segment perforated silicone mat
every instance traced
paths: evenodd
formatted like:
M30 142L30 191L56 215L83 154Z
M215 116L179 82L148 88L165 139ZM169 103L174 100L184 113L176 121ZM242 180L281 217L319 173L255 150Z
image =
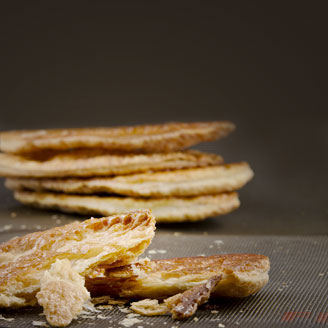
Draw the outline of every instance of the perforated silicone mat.
M173 321L169 316L153 317L136 316L141 322L135 323L132 327L207 327L323 327L328 325L328 237L323 236L303 237L259 236L245 237L215 235L217 236L169 233L158 232L150 248L144 254L153 259L183 256L210 255L224 253L257 253L269 256L271 263L270 280L267 286L256 295L243 299L227 299L213 300L199 309L195 316L184 322ZM74 321L69 327L94 327L107 328L124 327L122 321L128 315L117 307L112 310L103 310L97 318L85 318ZM12 322L0 319L0 327L33 327L32 321L40 321L45 322L45 318L40 316L41 308L29 308L20 310L0 310L4 318L13 318ZM1 242L21 233L18 231L11 231L1 235Z

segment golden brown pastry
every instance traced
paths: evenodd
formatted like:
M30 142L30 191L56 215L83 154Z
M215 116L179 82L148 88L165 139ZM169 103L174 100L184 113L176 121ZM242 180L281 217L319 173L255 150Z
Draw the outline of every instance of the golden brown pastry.
M243 186L253 177L254 173L246 162L237 163L214 166L158 172L151 172L140 174L111 177L96 177L85 179L78 178L64 179L46 179L24 178L8 178L6 181L6 187L13 190L26 189L38 191L55 191L59 192L80 194L111 193L139 197L169 197L176 196L180 197L195 196L210 194L217 194L223 192L230 192L238 189Z
M130 263L142 254L153 238L155 226L155 219L149 211L137 211L135 212L98 219L90 219L83 222L76 222L63 226L44 231L38 232L15 238L0 245L0 307L36 305L36 294L40 289L41 281L46 271L58 260L67 259L70 263L72 270L83 276L89 273L102 262L111 267L120 266Z
M172 169L199 167L222 164L224 160L218 155L193 151L188 151L168 153L148 154L114 154L107 150L95 149L85 149L83 150L74 150L62 152L43 151L36 154L20 155L0 153L0 176L13 177L23 177L32 178L53 177L57 178L64 177L82 177L112 175L120 175L137 173L149 171L158 171Z
M164 315L171 311L172 319L186 319L192 316L197 310L198 306L203 304L208 301L212 292L221 279L221 276L213 276L204 283L195 286L183 292L170 297L165 299L163 303L159 303L157 299L144 299L136 302L132 302L130 308L135 312L142 315L149 316Z
M105 270L101 267L96 268L94 272L86 277L86 286L93 296L108 295L112 297L120 297L132 299L142 299L146 298L155 299L163 299L183 292L197 285L204 283L213 276L220 275L221 279L212 292L212 297L245 297L255 293L261 289L268 281L268 273L270 266L269 260L266 256L251 254L228 254L226 255L217 255L206 257L200 257L180 258L161 260L141 260L121 268L114 268Z
M172 314L172 318L180 320L186 319L194 314L199 306L207 302L210 297L212 291L214 290L221 279L221 275L216 275L207 280L205 283L195 286L189 289L182 293L172 296L169 298L164 300L165 305L166 305Z
M24 204L42 208L54 209L58 209L65 212L71 212L83 214L98 215L108 215L141 209L151 209L156 218L156 222L174 222L197 221L213 216L226 214L239 207L239 201L237 193L224 193L216 195L208 195L186 198L180 198L174 197L153 199L149 198L144 199L140 198L103 196L91 195L73 195L45 192L19 191L15 191L14 195L16 200Z
M170 152L179 150L204 141L211 141L225 136L235 129L234 124L230 122L225 121L221 122L174 123L152 125L146 125L126 127L106 128L91 128L69 129L45 130L31 130L0 132L0 150L4 152L17 153L24 153L44 149L53 149L92 148L102 148L130 152Z

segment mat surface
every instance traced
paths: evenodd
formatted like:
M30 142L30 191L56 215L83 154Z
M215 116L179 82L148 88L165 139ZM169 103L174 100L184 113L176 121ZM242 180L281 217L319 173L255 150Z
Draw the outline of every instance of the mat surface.
M213 300L201 307L194 317L184 322L173 321L169 316L155 317L136 316L139 322L131 327L154 327L227 327L323 327L328 324L328 260L326 255L328 247L328 238L324 236L307 237L257 236L248 237L244 236L201 235L158 232L155 237L153 242L144 255L152 259L186 256L207 255L222 253L259 253L269 256L271 262L270 279L269 284L261 291L255 295L244 299L227 299ZM112 310L103 310L88 317L73 322L69 327L90 327L94 326L102 328L117 327L124 327L121 321L129 315L117 307ZM0 327L33 327L32 321L45 321L44 317L40 316L41 308L28 308L17 311L1 309L0 313L6 318L15 318L11 321L0 320ZM0 241L4 241L17 235L31 231L11 230L0 232Z

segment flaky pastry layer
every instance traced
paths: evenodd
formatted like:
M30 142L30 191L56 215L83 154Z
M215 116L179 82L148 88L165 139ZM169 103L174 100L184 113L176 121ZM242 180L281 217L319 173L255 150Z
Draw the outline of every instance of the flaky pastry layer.
M72 269L83 276L91 272L94 267L102 263L113 267L127 264L131 262L144 251L154 237L155 220L150 211L138 211L130 213L97 219L92 218L83 222L76 222L63 226L44 231L38 232L15 238L0 245L0 307L34 305L36 301L35 294L40 288L40 281L44 274L56 260L66 259L70 261Z
M159 171L171 169L175 169L199 167L222 164L224 160L219 156L214 154L204 153L196 151L188 151L168 153L150 154L114 154L107 150L95 149L80 149L62 152L45 151L34 154L23 155L19 155L0 153L0 176L13 177L41 178L50 177L58 178L63 177L81 177L130 174L150 171Z
M30 152L43 149L100 148L112 150L139 152L167 152L179 150L204 141L211 141L228 135L235 127L233 123L226 121L220 122L175 123L157 124L159 125L144 125L127 127L105 128L91 128L69 129L45 130L29 130L0 132L0 150L5 152L16 153Z
M234 192L215 195L208 195L186 198L176 198L178 197L148 199L124 197L72 195L46 192L15 191L14 195L16 199L24 204L41 208L54 209L58 209L65 212L71 212L83 214L98 215L108 215L141 209L151 209L156 218L156 222L172 222L195 221L202 220L208 217L213 216L226 214L239 207L238 194Z
M223 192L230 192L238 189L245 185L253 176L254 174L249 165L245 162L215 166L150 173L112 177L97 177L85 179L50 179L16 178L10 178L6 180L6 187L15 190L26 189L38 191L51 191L80 194L111 193L131 196L144 197L196 196L207 194L215 194Z
M204 283L209 279L215 275L221 275L221 279L212 293L212 297L245 297L257 292L267 283L269 278L268 273L270 266L268 257L262 255L248 254L228 254L226 255L217 255L206 257L177 258L162 260L141 260L121 268L115 268L106 270L101 267L96 268L92 274L86 277L86 286L93 296L107 295L114 297L120 297L132 299L141 299L145 298L156 299L163 299L182 292L195 286Z

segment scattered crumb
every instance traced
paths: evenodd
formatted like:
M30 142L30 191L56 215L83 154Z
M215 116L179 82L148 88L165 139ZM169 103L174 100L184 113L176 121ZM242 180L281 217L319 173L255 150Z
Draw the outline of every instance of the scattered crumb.
M95 315L91 315L83 314L79 316L80 318L87 319L95 319Z
M13 212L9 214L11 215L10 216L13 218L17 217L17 213Z
M83 309L85 309L81 311L81 313L88 314L94 312L100 313L101 311L95 308L94 304L92 303L88 300L85 304L84 302ZM88 312L89 311L91 312Z
M209 245L209 248L213 248L213 245Z
M129 302L128 301L127 299L114 299L109 296L102 296L100 297L95 297L91 299L91 301L92 303L98 305L96 304L101 304L118 305L123 305ZM109 306L108 308L110 308Z
M205 254L199 254L196 256L205 257Z
M121 312L126 313L131 313L131 310L127 308L121 307L119 306L118 308Z
M110 299L109 301L108 299L108 304L113 305L124 305L128 303L129 301L126 299Z
M130 313L126 316L129 318L140 317L140 314L134 313Z
M160 254L164 254L168 252L165 250L160 250L152 249L154 250L150 250L149 249L148 254L155 254L159 253Z
M104 319L108 319L111 317L107 317L100 314L98 314L97 317L99 319L106 320Z
M220 324L219 322L218 327L223 328L225 327L225 325L221 323Z
M9 224L10 225L4 225L4 226L0 228L0 232L7 231L12 229L13 225Z
M159 304L158 300L154 299L146 299L136 302L132 302L131 305L130 309L139 314L147 316L152 316L163 315L167 313L168 309L165 304Z
M60 224L62 221L59 219L58 218L55 222L57 223L55 224Z
M24 230L28 227L24 224L23 224L19 226L21 227L20 228L23 230Z
M172 234L176 237L180 236L183 234L179 232L175 232Z
M1 315L3 314L0 314L0 320L8 321L9 322L14 321L14 318L6 318Z
M318 277L319 275L320 277L325 275L323 274L325 273L319 273Z
M198 317L194 317L193 321L194 320L196 322L200 321L199 320L199 318Z
M35 326L44 327L48 327L50 326L46 324L48 323L41 321L32 321L32 325Z
M216 310L212 310L211 313L213 314L217 314L219 312Z
M223 244L225 243L221 240L214 240L214 243L218 245L218 246Z
M119 324L125 327L130 327L137 323L143 322L142 321L142 320L135 318L127 318L123 319L123 320L119 322Z
M35 227L36 229L41 230L42 229L41 225L36 225Z
M96 307L98 308L96 309L101 309L99 310L106 309L111 309L114 307L111 305L101 305Z

